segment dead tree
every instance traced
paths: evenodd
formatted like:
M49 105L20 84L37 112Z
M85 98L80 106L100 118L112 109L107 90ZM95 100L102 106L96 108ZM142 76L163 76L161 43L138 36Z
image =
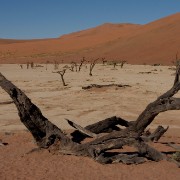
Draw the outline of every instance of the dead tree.
M64 79L64 75L66 71L66 69L61 70L63 71L52 72L55 73L56 73L60 74L62 82L63 82L63 86L67 86L67 84L66 84Z
M34 67L34 62L32 62L30 64L32 70Z
M78 69L78 65L79 64L75 63L75 70L77 73Z
M92 76L92 71L96 63L99 58L96 59L90 63L90 70L89 75Z
M46 61L46 71L48 68L49 61Z
M106 62L107 64L107 60L105 60L105 58L102 58L102 62L104 66L105 64Z
M113 65L114 69L116 68L117 64L117 62L113 61Z
M59 68L59 63L56 61L54 61L54 70L60 69Z
M23 69L23 64L20 64L20 68Z
M69 68L70 71L74 72L74 68L76 63L75 62L71 62L71 66Z
M125 83L125 85L119 84L108 84L102 85L96 84L92 84L87 86L82 86L82 89L87 90L87 89L96 88L110 87L118 87L122 88L127 87L132 87L130 85L126 85Z
M123 68L123 67L126 62L127 61L121 61L121 68Z
M143 135L146 129L152 122L159 113L164 112L170 110L180 110L180 98L173 97L180 89L180 79L179 81L180 67L176 72L176 76L172 88L163 94L159 97L153 102L148 105L135 121L128 121L121 118L115 116L101 121L92 125L90 125L84 128L68 120L68 122L71 126L75 128L82 134L89 137L93 137L92 141L84 143L77 142L74 135L72 139L64 133L61 129L52 123L45 117L43 115L38 107L34 104L31 101L24 93L11 82L9 81L0 73L0 85L10 96L14 102L17 108L21 122L26 126L33 136L37 144L40 149L47 149L50 153L74 155L79 156L85 156L93 158L96 161L100 163L114 163L121 162L127 164L135 164L142 163L148 160L159 161L164 159L169 160L171 159L161 152L158 151L149 145L148 144L146 138L144 139ZM126 145L135 147L138 151L133 154L125 153L115 153L107 152L108 150L119 149ZM116 125L120 125L125 127L124 129L116 128ZM155 134L160 134L156 131L153 136L157 136ZM100 133L106 133L105 135ZM78 138L82 136L79 135ZM180 164L176 161L178 165ZM163 128L159 128L160 130Z
M76 62L72 61L71 63L71 67L69 68L73 73L74 71L74 67L76 72L78 71L78 64Z
M27 69L29 69L29 67L30 63L28 61L27 63L26 66L27 64Z
M82 58L84 59L82 59L80 64L79 67L78 71L80 72L81 69L83 64L86 60L85 61L85 57Z

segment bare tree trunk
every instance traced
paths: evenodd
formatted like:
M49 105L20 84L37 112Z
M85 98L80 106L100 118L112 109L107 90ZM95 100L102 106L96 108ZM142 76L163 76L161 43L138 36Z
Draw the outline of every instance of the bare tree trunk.
M122 69L126 61L121 61L121 67Z
M105 60L105 58L102 58L102 62L104 66L105 64L106 62L107 64L107 60Z
M92 76L92 71L96 63L99 58L97 59L96 59L92 62L91 62L90 66L90 70L89 75Z
M70 138L64 134L62 130L53 124L46 118L42 114L39 108L31 102L31 100L19 89L15 85L9 81L0 73L0 85L10 96L14 102L17 108L21 121L27 128L31 133L35 139L39 148L46 148L52 153L70 154L80 156L87 156L92 158L98 162L103 163L122 162L128 164L137 164L146 161L145 157L154 161L159 161L163 159L169 159L164 155L160 152L149 146L143 138L143 134L148 125L150 124L159 113L164 112L170 110L180 110L180 98L173 98L174 94L176 94L180 89L179 73L179 69L177 69L174 84L172 88L168 91L159 97L153 102L149 104L146 108L139 116L136 121L129 122L120 118L114 117L107 119L84 128L68 120L69 124L78 130L78 131L87 136L94 137L92 141L82 144L76 142L74 138ZM132 155L119 153L115 155L106 150L118 149L123 147L125 145L132 146L137 149L137 153ZM157 128L152 137L161 136L159 132L163 132L167 130L161 128ZM116 129L116 125L121 125L126 127L125 129L117 128ZM105 132L108 134L99 134Z
M46 71L48 68L49 61L46 61Z
M82 58L84 59L82 59L80 64L79 67L79 73L81 69L83 64L86 60L85 61L85 57Z
M74 68L76 63L75 62L71 62L71 67L69 69L73 72L74 72Z
M62 71L53 72L53 73L57 73L60 74L62 82L63 82L63 86L67 86L67 84L66 84L64 79L64 75L66 71L66 69L65 69Z

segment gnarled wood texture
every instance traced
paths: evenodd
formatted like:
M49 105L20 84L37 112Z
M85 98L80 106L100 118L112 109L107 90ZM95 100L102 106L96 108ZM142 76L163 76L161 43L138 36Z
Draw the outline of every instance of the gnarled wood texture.
M68 120L69 124L74 127L80 132L79 137L83 134L84 138L87 136L95 137L91 141L86 143L80 144L80 141L76 141L75 135L71 138L63 133L63 131L52 123L46 118L42 114L39 108L34 104L31 101L24 93L11 82L9 81L0 73L0 86L9 94L16 106L20 117L21 122L26 126L36 140L38 147L48 149L51 153L55 153L70 154L78 156L87 156L92 158L98 162L103 163L124 162L122 163L130 164L135 163L135 164L144 162L147 158L155 161L159 161L166 158L162 153L149 146L146 142L148 138L148 140L158 140L167 129L165 129L162 127L158 127L156 131L147 137L146 138L143 134L148 125L150 124L159 113L164 112L170 110L180 110L180 98L174 98L173 96L179 91L180 87L179 77L180 71L178 66L173 87L168 91L159 97L153 102L149 104L146 108L139 116L136 121L129 122L123 119L116 117L112 117L91 125L87 126L84 128ZM107 152L109 150L122 148L125 145L132 146L136 148L138 153L132 155L119 153L115 154ZM125 129L122 129L116 125L125 126Z

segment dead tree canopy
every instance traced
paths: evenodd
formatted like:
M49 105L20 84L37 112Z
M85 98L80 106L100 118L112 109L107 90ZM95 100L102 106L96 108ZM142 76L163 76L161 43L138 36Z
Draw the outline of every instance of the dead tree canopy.
M79 70L77 71L80 71L84 62L86 61L84 56L82 60L81 61L81 62L79 66Z
M92 76L92 71L95 65L99 58L98 58L94 60L90 63L90 70L89 75Z
M71 66L69 68L70 71L74 72L74 68L76 65L77 67L76 62L71 62ZM76 69L77 69L77 68L76 67Z
M171 110L180 110L180 98L172 97L178 92L180 88L179 74L180 70L177 68L174 84L171 89L164 93L153 102L149 104L136 120L130 122L124 119L115 116L85 127L83 127L68 120L69 124L76 129L72 137L68 136L58 127L52 123L45 117L43 115L38 107L34 104L31 101L25 94L25 93L18 88L11 82L8 80L0 73L0 86L9 94L17 108L21 122L26 126L33 136L39 148L47 149L49 152L54 153L66 154L80 156L86 156L91 158L100 163L114 163L121 162L127 164L135 164L142 163L148 160L159 161L163 159L169 159L166 155L158 151L149 145L148 145L147 141L152 140L158 140L167 129L168 128L158 127L154 133L150 134L149 133L145 134L146 129L152 122L159 113ZM112 153L107 150L123 148L124 145L136 147L137 152L133 154L123 153ZM83 143L80 141L87 137L93 137L92 141ZM125 126L122 130L121 126Z
M122 60L124 61L121 61L121 68L123 68L123 67L126 62L127 61Z
M107 60L105 60L105 58L102 58L102 62L104 66L105 64L106 62L107 64Z
M122 87L120 88L128 87L132 87L130 85L126 85L125 83L125 85L121 84L108 84L102 85L96 84L92 84L90 85L81 87L83 88L81 89L88 90L86 89L97 88L110 87Z
M55 73L56 73L60 74L62 82L63 82L63 86L67 86L67 84L66 84L64 79L64 75L66 71L66 69L61 70L63 71L52 72Z

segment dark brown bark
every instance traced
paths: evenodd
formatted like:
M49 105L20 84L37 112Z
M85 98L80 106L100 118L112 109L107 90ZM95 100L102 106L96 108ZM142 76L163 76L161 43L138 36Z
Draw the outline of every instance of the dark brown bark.
M121 61L121 68L123 68L123 67L126 62L127 61Z
M132 87L129 85L115 84L99 85L97 84L90 84L92 85L84 86L81 88L85 90L87 89L96 88L111 87Z
M54 72L52 73L56 73L60 74L62 82L63 82L63 86L67 86L67 84L66 84L64 79L64 75L66 71L66 69L65 69L61 71Z
M116 126L118 125L122 126L127 127L133 124L133 122L129 122L119 117L114 116L110 118L108 118L106 119L93 124L89 125L85 127L84 128L84 129L89 131L98 135L98 134L103 133L110 133L114 131L119 131L121 130L120 127ZM89 135L81 131L77 130L70 134L72 135L74 143L75 142L80 142L85 139ZM92 137L94 136L89 136Z
M81 61L81 62L79 66L79 71L78 69L79 73L81 69L83 64L86 60L85 61L85 57L84 56L82 60Z
M17 108L19 116L21 121L27 128L31 133L35 139L39 147L47 147L51 145L56 137L57 136L61 136L64 138L66 138L62 131L49 121L48 120L48 119L43 116L39 108L31 102L31 100L19 89L9 81L0 73L0 86L9 94Z
M71 67L69 67L70 71L74 72L74 68L76 63L75 62L71 62Z
M158 126L158 127L148 138L152 141L157 141L162 137L164 133L168 130L169 126L167 128L161 127L163 126Z
M92 76L92 71L96 63L99 58L95 59L92 63L91 61L90 67L90 70L89 75Z
M178 146L172 143L167 143L167 145L173 148L178 151L180 151L180 146Z
M107 64L107 60L105 60L105 58L102 58L102 62L104 66L105 64L106 62Z
M145 161L144 157L145 157L154 161L160 161L166 157L160 152L151 147L147 144L145 142L142 135L147 127L154 119L159 113L170 110L180 110L180 98L173 98L173 95L177 93L180 89L179 74L179 70L176 71L176 76L173 87L168 91L147 106L145 110L140 114L136 121L129 122L120 118L115 117L109 118L97 123L88 126L84 128L68 120L70 125L74 127L79 131L85 135L95 138L91 141L83 144L76 143L70 138L64 134L62 130L53 124L46 118L42 114L39 108L31 102L31 100L19 89L11 82L9 81L0 73L0 85L10 96L14 102L17 108L21 121L27 128L31 133L35 139L39 148L47 148L51 153L55 153L70 154L80 156L88 156L101 163L106 163L121 162L129 164L134 163L141 163ZM122 148L125 145L132 146L137 149L137 153L132 155L119 153L121 154L112 154L110 155L107 151L109 150ZM149 139L158 140L167 129L159 127L156 131L149 136ZM125 129L121 129L116 125L121 125L126 127ZM104 132L109 134L102 135Z
M75 123L67 119L66 119L70 126L74 127L76 129L83 134L88 136L91 137L95 137L96 139L97 136L98 135L90 131L85 128L84 128L79 125L78 125Z

